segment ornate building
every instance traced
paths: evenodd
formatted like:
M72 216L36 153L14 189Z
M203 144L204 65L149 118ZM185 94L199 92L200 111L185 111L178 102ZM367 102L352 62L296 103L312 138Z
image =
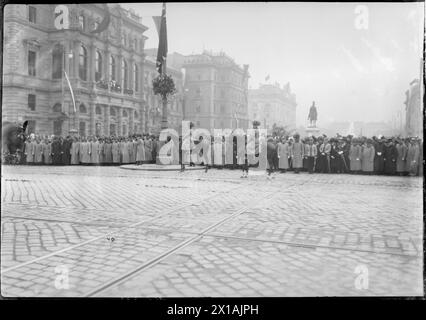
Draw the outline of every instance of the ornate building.
M296 125L296 109L297 105L296 100L296 96L291 91L289 82L281 89L279 84L261 84L258 89L253 89L249 90L249 117L251 121L258 120L264 128L271 129L274 125L286 127L290 130L295 129Z
M142 19L132 11L128 11L115 4L72 4L62 5L68 10L69 28L59 30L57 26L58 12L54 12L59 5L9 5L5 6L4 17L4 36L2 121L13 121L30 120L29 133L67 135L72 131L81 135L125 135L150 131L157 124L150 119L154 100L150 88L151 82L147 78L146 68L152 77L156 75L155 62L145 58L144 50L146 26L141 23ZM110 22L107 29L99 33L91 32L102 24L103 19L108 16L110 12ZM76 109L73 104L71 94L63 70L67 73L74 94ZM182 77L176 72L176 78Z
M186 56L183 65L185 73L185 95L184 118L194 123L196 127L204 128L210 130L214 128L240 128L244 129L248 128L248 80L249 76L248 69L248 64L241 67L235 63L232 59L223 53L215 54L206 51L201 54Z

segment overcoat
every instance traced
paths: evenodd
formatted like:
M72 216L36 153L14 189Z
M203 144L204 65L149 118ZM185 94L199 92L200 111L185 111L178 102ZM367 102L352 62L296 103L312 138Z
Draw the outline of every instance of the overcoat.
M408 147L407 153L406 164L406 171L411 173L409 174L413 174L417 173L418 164L419 158L419 146L416 144L410 144Z
M43 143L43 151L44 163L46 164L50 164L52 163L51 150L51 142Z
M144 140L140 139L139 139L136 144L136 162L145 161L145 155Z
M91 161L91 154L90 156L91 148L91 143L86 141L80 143L80 147L79 151L80 157L80 162L86 164L90 163Z
M34 161L34 146L32 142L32 141L27 140L25 143L25 148L26 162L29 163L33 163Z
M373 145L369 146L371 147L365 146L363 146L362 149L362 155L361 159L362 169L363 172L373 172L374 170L374 166L375 150Z
M62 162L62 143L58 140L54 140L52 143L52 160L54 165L60 165Z
M279 163L278 165L279 169L289 169L289 162L288 162L290 154L289 146L287 142L283 143L279 142L281 143L278 143L277 151L279 159Z
M43 144L39 142L35 144L34 157L34 162L37 163L42 163L43 161Z
M351 171L360 171L361 169L361 164L362 150L361 146L357 145L351 145L349 152L350 168Z
M396 171L400 173L406 171L406 158L408 149L406 145L404 144L398 143L396 146L397 153L396 170Z
M394 145L390 145L386 146L385 144L384 153L384 171L386 174L393 175L395 174L396 168L397 151L395 146Z
M90 162L93 164L99 164L99 148L100 146L98 141L93 141L90 143L91 147L91 157Z
M109 164L111 164L113 162L112 147L112 143L108 142L104 144L104 163Z
M80 142L78 141L73 141L71 147L71 164L74 165L78 165L80 161L79 156L80 146Z
M115 142L112 143L112 162L115 163L120 163L120 143L115 141Z
M294 142L292 145L290 153L292 158L293 164L293 168L302 168L303 166L304 146L301 142Z

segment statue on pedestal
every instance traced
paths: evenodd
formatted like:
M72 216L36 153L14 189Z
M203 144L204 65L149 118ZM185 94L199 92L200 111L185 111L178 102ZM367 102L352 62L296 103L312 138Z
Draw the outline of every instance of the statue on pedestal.
M309 127L313 127L316 128L317 115L317 110L315 106L315 102L314 100L312 105L309 111L308 120L310 120L310 124Z

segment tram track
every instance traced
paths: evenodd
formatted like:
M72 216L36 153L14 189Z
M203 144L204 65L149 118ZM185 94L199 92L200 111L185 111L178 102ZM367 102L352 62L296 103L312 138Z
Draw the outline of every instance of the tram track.
M196 204L202 201L206 201L219 196L225 193L231 192L239 188L241 186L237 186L232 188L212 195L207 196L201 199L192 200L165 211L150 218L135 222L127 225L123 227L120 227L116 230L114 230L114 234L119 234L126 229L137 227L145 223L148 223L156 220L174 212L178 211ZM66 247L62 249L54 251L50 253L33 259L13 266L8 268L1 269L1 275L5 274L9 272L33 263L38 262L63 253L69 251L96 241L103 238L107 235L102 233L102 235L91 238L87 240L71 246Z
M91 297L99 295L102 292L119 285L124 282L152 267L158 264L170 256L178 252L182 249L203 238L209 232L249 210L253 210L253 204L257 207L277 194L273 191L262 195L262 199L253 199L246 205L240 208L230 215L218 221L213 223L191 237L189 239L185 240L172 248L145 262L125 273L104 284L101 285L87 293L84 297ZM292 187L304 185L304 183L290 184L284 189L291 189Z

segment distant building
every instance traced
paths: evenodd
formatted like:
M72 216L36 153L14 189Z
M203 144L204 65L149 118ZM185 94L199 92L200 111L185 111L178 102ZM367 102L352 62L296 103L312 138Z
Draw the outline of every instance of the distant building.
M68 4L70 24L68 29L58 30L54 24L56 5L20 5L8 4L4 9L3 82L2 121L18 121L29 120L29 133L67 135L71 132L77 132L81 135L125 135L146 131L144 114L145 108L143 101L144 90L143 81L145 32L148 28L141 23L141 18L134 13L126 10L117 5L108 5L111 15L109 27L101 33L92 33L106 14L106 4ZM76 110L74 110L69 89L62 70L67 72L76 99Z
M406 107L405 112L406 113L405 120L405 131L408 136L422 136L423 132L423 117L422 106L423 108L420 82L417 78L410 83L410 88L406 92L406 99L405 103L404 103Z
M289 82L282 89L278 83L275 84L263 84L257 89L253 89L249 90L249 117L250 121L258 120L263 128L272 129L273 125L280 126L288 128L289 131L295 129L296 125L296 109L297 105L296 100L296 96L291 91Z
M210 130L214 128L240 128L245 129L249 127L248 106L248 64L241 67L235 63L235 61L223 53L215 54L206 51L200 54L186 56L183 65L185 76L185 94L184 119L193 122L196 127L204 128Z
M145 120L146 120L145 125L149 133L153 133L158 134L161 130L162 108L161 96L155 96L152 87L152 80L159 75L156 66L156 62L157 48L152 49L146 49L145 52L144 89L144 99L146 107ZM183 105L183 75L181 68L177 62L170 61L168 56L167 63L167 74L173 77L177 91L168 105L168 111L167 115L168 123L168 128L171 128L180 132L181 128L181 122L183 119L182 103ZM184 57L181 55L176 53L171 55L171 57L178 56Z

